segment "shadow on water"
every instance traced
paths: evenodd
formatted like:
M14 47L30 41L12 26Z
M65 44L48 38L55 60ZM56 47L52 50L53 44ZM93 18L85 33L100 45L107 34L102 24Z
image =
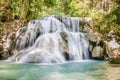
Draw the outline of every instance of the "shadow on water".
M32 63L26 64L22 64L10 63L6 63L0 62L0 80L104 80L105 71L101 64L105 63L103 62L105 61L95 61L91 60L89 61L83 61L69 62L61 64L35 64L37 63L33 64Z

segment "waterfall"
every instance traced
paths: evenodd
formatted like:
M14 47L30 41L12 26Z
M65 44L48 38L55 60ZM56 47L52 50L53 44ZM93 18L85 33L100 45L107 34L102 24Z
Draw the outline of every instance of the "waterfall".
M88 43L87 42L83 33L81 32L80 31L80 23L79 19L75 18L66 17L60 16L47 16L37 20L33 20L28 23L28 25L18 30L16 34L16 39L15 43L14 50L13 49L14 54L12 57L8 58L8 60L13 61L25 63L26 62L30 62L47 63L59 63L64 62L68 60L78 60L89 59Z

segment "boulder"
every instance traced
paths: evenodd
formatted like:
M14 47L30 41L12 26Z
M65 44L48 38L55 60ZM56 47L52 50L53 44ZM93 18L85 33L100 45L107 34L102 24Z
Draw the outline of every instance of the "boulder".
M120 47L120 45L117 41L117 37L112 29L108 34L107 37L107 41L105 41L107 48L106 46L107 53L109 56L109 58L117 57L119 53Z
M104 53L104 49L100 46L96 46L95 48L94 46L92 53L92 57L95 59L103 59L104 54L103 56Z
M111 42L106 42L107 48L106 47L107 53L109 56L109 58L116 57L120 54L119 49L120 51L120 45L114 40L109 41Z
M120 46L117 42L115 38L113 38L109 43L109 47L113 48L111 49L116 49L120 48Z

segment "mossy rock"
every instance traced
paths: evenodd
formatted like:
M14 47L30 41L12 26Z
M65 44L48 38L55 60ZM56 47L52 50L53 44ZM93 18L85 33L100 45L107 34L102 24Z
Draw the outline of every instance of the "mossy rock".
M120 64L120 54L119 56L110 58L109 61L110 64Z

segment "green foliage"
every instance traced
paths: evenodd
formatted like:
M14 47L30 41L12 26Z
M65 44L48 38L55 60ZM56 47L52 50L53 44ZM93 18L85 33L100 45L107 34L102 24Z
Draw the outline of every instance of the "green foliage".
M6 1L4 0L0 0L0 7L5 5L6 3Z
M118 4L120 7L120 0L115 0L116 4Z
M45 5L48 7L56 6L56 0L44 0Z
M12 8L12 12L13 18L17 16L18 17L22 19L26 19L28 21L32 19L40 18L40 17L51 14L65 15L70 16L85 17L85 16L87 17L98 18L98 14L99 15L101 14L99 10L100 9L98 9L95 7L91 7L91 0L86 1L84 0L10 0L9 3L9 4L11 7Z
M108 33L111 29L114 30L117 35L119 40L120 40L120 30L119 32L120 28L120 0L115 0L111 5L113 6L114 4L114 7L111 7L110 11L111 10L109 13L104 15L100 21L99 19L99 23L98 21L96 25L98 30L98 31L103 34L104 34Z
M63 4L63 1L61 0L10 0L9 5L11 6L13 14L12 12L13 16L13 18L17 16L18 17L21 19L28 21L33 19L40 18L40 17L52 14L57 14L61 15L62 13L62 15L66 14L64 12L64 8L62 8Z
M12 19L15 19L16 17L23 20L28 21L30 20L39 18L43 16L50 15L60 15L80 17L91 17L93 20L94 24L96 27L97 31L98 31L103 34L107 33L108 32L112 29L115 30L116 34L120 34L119 30L120 22L120 0L115 0L108 4L109 3L106 3L106 0L7 0L7 3L5 4L5 0L0 0L0 6L4 5L7 5L11 7L12 13ZM4 15L0 13L0 16L2 16ZM112 0L107 0L107 1L111 1ZM7 15L6 13L5 17Z
M11 0L9 3L10 7L11 5L12 10L13 14L12 12L13 17L18 16L20 11L19 7L20 3L19 1L21 0L17 1L18 0Z
M84 16L88 15L88 5L84 4L84 5L85 6L81 6L79 5L83 5L83 2L81 1L72 1L70 5L69 4L70 8L70 12L71 10L70 15L73 16Z

